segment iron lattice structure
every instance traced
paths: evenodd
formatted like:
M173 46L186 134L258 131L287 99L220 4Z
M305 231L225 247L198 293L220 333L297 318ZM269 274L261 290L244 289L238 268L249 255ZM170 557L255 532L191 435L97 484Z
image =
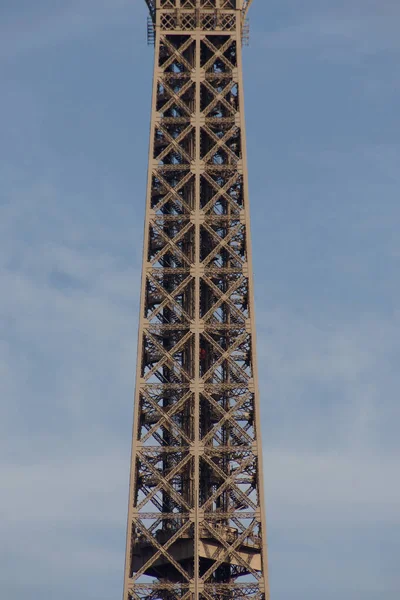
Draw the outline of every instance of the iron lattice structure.
M269 600L268 589L259 405L257 381L243 97L241 48L246 12L251 2L243 0L148 0L155 38L155 61L143 265L124 590L124 600Z

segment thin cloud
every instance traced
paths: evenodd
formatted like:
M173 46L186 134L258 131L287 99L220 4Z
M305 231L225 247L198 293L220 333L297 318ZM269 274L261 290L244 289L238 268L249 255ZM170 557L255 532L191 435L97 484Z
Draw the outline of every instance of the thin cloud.
M302 16L298 21L280 29L269 31L262 40L258 38L258 43L264 47L274 50L297 51L311 51L318 52L319 59L328 59L345 60L349 62L358 61L364 58L386 52L398 52L400 48L400 42L398 34L398 21L400 14L397 6L395 16L389 12L383 12L363 10L358 14L350 5L348 11L336 12L330 11L322 12L318 10L306 17Z
M14 59L37 50L54 48L60 45L90 36L110 26L122 26L128 23L131 30L140 25L144 29L143 21L146 14L146 9L144 3L137 0L86 0L82 2L70 2L55 10L53 3L46 0L35 3L34 10L28 6L24 12L13 13L1 21L0 30L0 60ZM134 18L139 12L140 18Z

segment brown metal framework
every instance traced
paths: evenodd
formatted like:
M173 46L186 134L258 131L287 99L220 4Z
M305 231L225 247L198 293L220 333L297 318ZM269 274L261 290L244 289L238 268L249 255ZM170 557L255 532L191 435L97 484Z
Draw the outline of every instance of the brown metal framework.
M257 379L243 97L241 48L245 16L251 0L147 0L155 31L155 58L137 368L124 590L123 600L265 600L269 599L259 406Z

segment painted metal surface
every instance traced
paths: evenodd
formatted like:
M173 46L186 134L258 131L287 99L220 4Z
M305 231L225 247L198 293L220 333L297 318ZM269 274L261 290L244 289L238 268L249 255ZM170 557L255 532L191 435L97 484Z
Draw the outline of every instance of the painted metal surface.
M155 56L141 296L124 590L123 600L189 600L268 599L267 555L254 313L241 51L244 17L250 3L242 0L148 0L155 32Z

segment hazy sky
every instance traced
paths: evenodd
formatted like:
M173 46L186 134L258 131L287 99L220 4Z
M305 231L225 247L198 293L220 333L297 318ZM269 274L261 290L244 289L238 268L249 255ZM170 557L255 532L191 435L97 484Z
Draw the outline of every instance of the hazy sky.
M246 101L255 279L272 600L391 600L400 597L399 365L400 361L399 200L400 176L400 4L398 0L255 0L251 10L251 45L245 49ZM146 6L143 0L0 0L0 473L0 598L7 600L120 600L122 588L137 320L153 50L146 45Z

